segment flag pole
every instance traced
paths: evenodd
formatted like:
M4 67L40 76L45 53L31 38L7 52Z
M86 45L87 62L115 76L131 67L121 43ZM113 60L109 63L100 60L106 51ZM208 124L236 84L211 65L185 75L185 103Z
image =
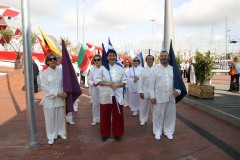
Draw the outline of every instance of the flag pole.
M26 89L25 93L26 97L27 110L28 128L28 146L31 147L37 147L39 146L39 142L37 128L36 113L35 98L34 93L33 82L32 57L31 48L32 44L31 43L31 34L30 17L29 0L21 0L22 23L23 39L24 62L24 70Z
M66 138L66 142L68 142L68 138L67 125L67 118L66 114L67 116L66 109L66 98L64 101L64 111L65 115L64 113L65 117L65 130Z
M175 48L174 45L175 44L174 41L174 34L173 17L172 4L172 0L165 0L164 17L164 39L163 37L164 47L165 51L169 51L170 47L170 43L172 39L172 45L173 49Z

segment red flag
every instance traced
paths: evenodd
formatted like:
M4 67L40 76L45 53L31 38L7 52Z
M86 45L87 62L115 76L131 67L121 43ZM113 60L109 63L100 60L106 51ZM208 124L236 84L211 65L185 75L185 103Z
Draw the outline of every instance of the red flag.
M37 36L37 38L45 55L46 57L49 53L53 52L52 51L48 45L46 44Z

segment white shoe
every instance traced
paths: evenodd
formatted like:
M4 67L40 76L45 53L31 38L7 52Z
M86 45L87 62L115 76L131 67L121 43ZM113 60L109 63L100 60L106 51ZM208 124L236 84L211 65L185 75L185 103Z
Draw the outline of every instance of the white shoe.
M155 137L156 140L160 140L161 139L161 135L160 134L156 134Z
M65 140L66 138L66 136L64 135L59 135L61 138Z
M54 143L54 139L49 139L48 142L48 144L52 145Z
M168 134L166 135L169 140L172 140L173 139L173 135L172 134Z
M143 121L139 124L142 126L146 125L145 124L145 122Z
M135 116L139 115L138 114L138 111L134 111L132 115Z
M94 126L98 123L93 121L91 124L93 126Z
M76 123L72 122L67 122L71 125L74 125Z

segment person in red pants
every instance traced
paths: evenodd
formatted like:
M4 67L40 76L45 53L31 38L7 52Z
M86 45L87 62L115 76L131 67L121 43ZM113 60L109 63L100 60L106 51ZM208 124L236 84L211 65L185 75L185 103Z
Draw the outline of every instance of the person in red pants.
M103 64L99 70L99 72L94 83L99 86L100 90L99 89L100 105L100 127L101 139L103 142L107 140L110 136L111 135L111 131L112 129L112 134L115 138L116 141L120 142L124 132L124 125L123 104L124 104L123 97L123 88L127 82L124 69L120 66L116 64L115 64L117 56L116 51L111 49L107 52L106 56L108 63L108 70Z

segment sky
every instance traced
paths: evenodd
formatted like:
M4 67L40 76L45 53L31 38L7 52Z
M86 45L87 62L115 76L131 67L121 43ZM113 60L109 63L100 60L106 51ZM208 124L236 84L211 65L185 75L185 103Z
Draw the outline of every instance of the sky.
M75 46L78 42L90 43L99 46L103 43L107 45L108 36L110 37L112 44L118 52L126 51L126 46L131 46L135 51L152 48L153 45L154 50L160 51L162 47L164 24L164 0L66 0L52 0L30 1L30 14L32 31L39 33L38 26L40 26L45 33L53 35L58 39L62 36L70 39ZM175 50L179 50L184 51L188 50L193 51L198 50L202 52L210 51L215 52L225 52L226 48L226 32L229 39L240 40L240 0L172 0L173 6L174 35L175 39ZM0 0L0 5L9 6L21 10L21 0ZM235 52L240 50L240 43L233 44L229 42L228 51ZM79 24L78 30L77 28L77 21ZM77 30L79 31L79 36L77 36ZM79 12L77 17L77 7ZM227 27L228 33L226 30L226 23ZM151 20L155 20L153 23Z

